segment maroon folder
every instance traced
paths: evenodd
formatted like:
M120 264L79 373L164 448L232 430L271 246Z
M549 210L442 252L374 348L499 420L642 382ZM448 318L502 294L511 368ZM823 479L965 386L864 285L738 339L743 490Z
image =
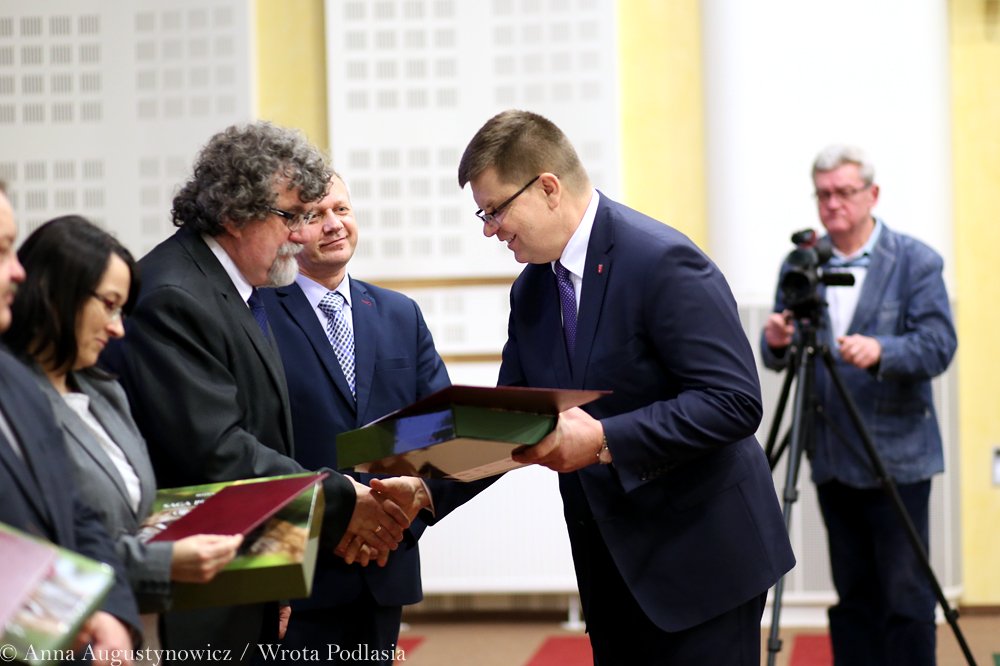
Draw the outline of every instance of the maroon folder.
M189 536L203 534L234 535L238 534L247 535L312 485L328 476L328 471L314 475L279 478L227 486L211 496L153 537L148 541L176 541Z

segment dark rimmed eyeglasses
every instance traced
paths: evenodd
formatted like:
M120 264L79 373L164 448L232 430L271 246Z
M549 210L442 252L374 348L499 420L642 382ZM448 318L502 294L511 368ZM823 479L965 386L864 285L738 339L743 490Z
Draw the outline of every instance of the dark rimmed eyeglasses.
M294 213L274 207L269 207L268 211L282 218L289 231L293 232L298 230L309 224L316 216L316 213L312 211L304 213Z
M520 195L525 191L536 181L540 178L540 174L533 178L516 192L511 196L498 205L494 207L492 211L487 213L482 209L476 210L475 215L485 224L500 224L498 217L506 207L510 204Z
M119 321L124 319L123 306L117 305L115 301L105 296L103 296L95 292L91 292L91 296L100 302L106 311L109 322Z
M837 197L841 201L848 201L858 194L872 187L872 184L867 184L859 188L853 187L838 188L831 190L815 190L814 197L821 203L829 203L833 197Z

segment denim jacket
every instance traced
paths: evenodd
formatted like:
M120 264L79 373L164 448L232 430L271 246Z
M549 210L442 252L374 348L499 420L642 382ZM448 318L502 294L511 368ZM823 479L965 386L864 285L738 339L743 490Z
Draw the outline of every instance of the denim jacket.
M934 250L917 240L884 227L874 249L854 315L846 333L874 337L882 346L879 364L865 371L841 360L835 342L831 339L829 315L823 308L823 321L817 333L818 343L829 345L838 373L855 404L889 475L899 484L923 481L944 470L941 434L932 400L931 380L946 370L958 346L948 298L942 276L943 260ZM815 416L815 444L810 457L813 481L818 484L832 479L857 488L877 487L879 483L862 440L821 359L816 359L816 396L825 416ZM760 348L764 364L775 371L786 368L790 356L769 348L761 334ZM773 311L782 312L785 308L779 288ZM827 287L820 285L817 291L822 300ZM782 266L781 277L789 269L787 264Z

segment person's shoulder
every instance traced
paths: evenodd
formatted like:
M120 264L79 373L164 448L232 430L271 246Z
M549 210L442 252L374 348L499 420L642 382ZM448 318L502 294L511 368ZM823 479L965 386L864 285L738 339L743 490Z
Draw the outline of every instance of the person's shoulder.
M892 230L883 224L883 237L879 239L879 243L885 245L892 254L920 262L943 262L943 258L938 251L925 242L909 234Z
M412 298L403 293L390 288L378 286L378 285L357 279L351 277L352 287L364 297L366 296L373 299L381 307L399 307L401 306L412 307L417 304Z
M607 222L611 224L615 242L630 242L638 246L655 248L669 246L683 246L696 247L692 240L680 231L669 224L619 202L603 196L598 211L598 219L602 218L602 211Z

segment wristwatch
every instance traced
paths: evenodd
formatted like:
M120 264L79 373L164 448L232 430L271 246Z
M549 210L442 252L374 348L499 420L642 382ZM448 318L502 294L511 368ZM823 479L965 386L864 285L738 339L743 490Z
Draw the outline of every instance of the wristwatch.
M602 447L597 453L597 461L604 466L612 463L612 456L608 444L606 436L603 436Z

